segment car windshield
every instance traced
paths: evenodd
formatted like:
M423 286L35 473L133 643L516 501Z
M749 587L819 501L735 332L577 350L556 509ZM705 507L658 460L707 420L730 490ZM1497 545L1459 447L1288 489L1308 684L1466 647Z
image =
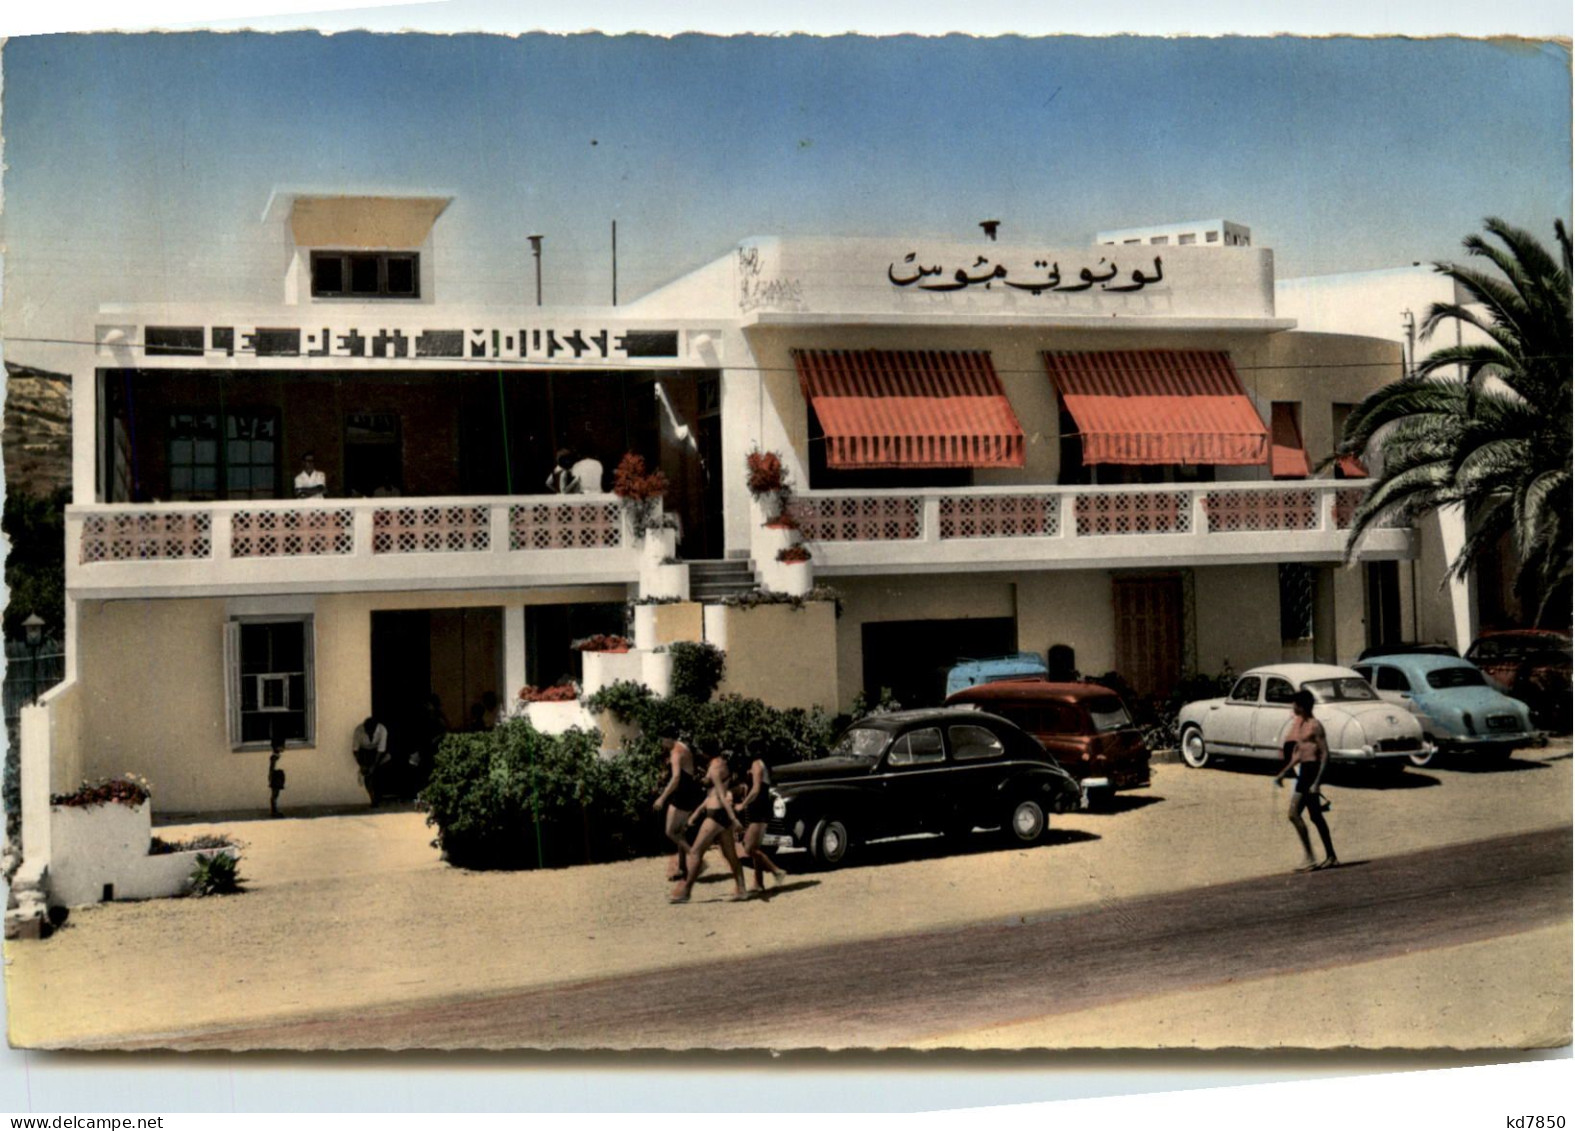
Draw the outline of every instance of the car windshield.
M1108 733L1132 726L1132 719L1126 707L1119 698L1112 697L1092 700L1088 702L1087 707L1095 733Z
M1303 689L1310 691L1317 702L1362 701L1372 701L1378 698L1377 694L1366 680L1356 677L1337 678L1309 681L1303 684Z
M1462 666L1440 668L1426 673L1426 681L1431 688L1438 689L1479 686L1485 686L1486 680L1482 673L1474 667Z
M1470 658L1490 661L1522 658L1545 655L1551 658L1566 657L1570 655L1570 643L1553 636L1542 636L1505 634L1501 636L1483 637L1474 644L1468 654Z
M885 747L890 737L890 733L882 729L866 727L854 727L846 731L829 751L828 756L872 761L878 758Z

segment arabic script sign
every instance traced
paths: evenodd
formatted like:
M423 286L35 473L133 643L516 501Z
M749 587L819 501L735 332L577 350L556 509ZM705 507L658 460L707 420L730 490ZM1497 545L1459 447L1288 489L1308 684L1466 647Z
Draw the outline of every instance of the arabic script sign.
M1093 267L1084 266L1074 275L1063 276L1059 261L1033 260L1030 270L1014 276L1005 264L992 262L987 256L977 256L971 266L960 267L949 273L942 265L926 266L919 262L917 252L911 252L888 267L887 277L893 286L933 292L952 292L978 286L988 290L996 284L1031 294L1084 292L1095 288L1104 293L1133 293L1163 281L1162 258L1155 255L1151 274L1138 267L1121 279L1121 269L1115 260L1101 257Z

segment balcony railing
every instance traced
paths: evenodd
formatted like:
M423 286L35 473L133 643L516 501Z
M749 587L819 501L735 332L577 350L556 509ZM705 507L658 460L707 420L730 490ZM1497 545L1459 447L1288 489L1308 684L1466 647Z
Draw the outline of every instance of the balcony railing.
M1354 512L1367 488L1364 481L1311 481L1110 487L1024 487L939 489L908 492L813 491L794 496L789 507L814 553L817 566L835 572L871 572L877 568L926 570L1044 565L1146 564L1286 560L1336 561L1342 558ZM1410 530L1389 528L1370 531L1359 548L1358 557L1409 557L1414 551Z
M66 517L72 590L85 595L141 588L234 593L394 586L451 588L465 585L627 583L638 577L638 549L619 502L611 496L546 496L522 498L304 500L71 506Z

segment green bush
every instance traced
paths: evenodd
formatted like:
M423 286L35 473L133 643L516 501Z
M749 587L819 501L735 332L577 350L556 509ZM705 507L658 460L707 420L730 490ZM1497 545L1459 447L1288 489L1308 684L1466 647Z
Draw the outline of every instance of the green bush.
M437 829L436 842L450 863L467 868L521 868L595 862L659 852L665 842L648 806L658 792L663 766L646 751L629 750L607 760L598 755L598 735L576 729L557 736L540 733L526 720L512 720L489 731L448 735L435 756L432 776L421 796L429 824Z
M210 855L199 852L188 880L190 894L197 897L236 894L242 890L238 858L230 853L219 852Z
M640 713L652 699L653 695L649 688L642 683L626 680L619 680L605 686L584 701L591 712L609 712L619 723L627 724L638 719Z
M725 668L725 654L713 644L698 642L676 642L667 647L673 658L671 693L673 698L686 698L702 704L710 699L722 680Z

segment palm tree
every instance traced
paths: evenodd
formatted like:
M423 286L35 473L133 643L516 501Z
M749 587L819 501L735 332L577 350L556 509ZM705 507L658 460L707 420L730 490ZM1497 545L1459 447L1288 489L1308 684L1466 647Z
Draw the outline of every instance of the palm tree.
M1428 512L1449 506L1463 506L1468 536L1450 567L1450 576L1464 579L1476 557L1509 534L1519 557L1514 586L1525 607L1537 610L1533 623L1541 623L1555 595L1566 592L1571 582L1571 236L1561 220L1554 224L1560 260L1528 233L1493 217L1484 221L1485 235L1471 235L1462 242L1470 255L1488 258L1498 274L1450 263L1435 264L1435 271L1455 281L1471 302L1433 304L1421 328L1425 338L1446 321L1475 327L1487 341L1439 348L1418 365L1414 373L1371 394L1349 415L1338 453L1359 456L1375 438L1381 455L1380 475L1356 512L1346 552L1349 559L1364 530L1389 519L1407 523Z

